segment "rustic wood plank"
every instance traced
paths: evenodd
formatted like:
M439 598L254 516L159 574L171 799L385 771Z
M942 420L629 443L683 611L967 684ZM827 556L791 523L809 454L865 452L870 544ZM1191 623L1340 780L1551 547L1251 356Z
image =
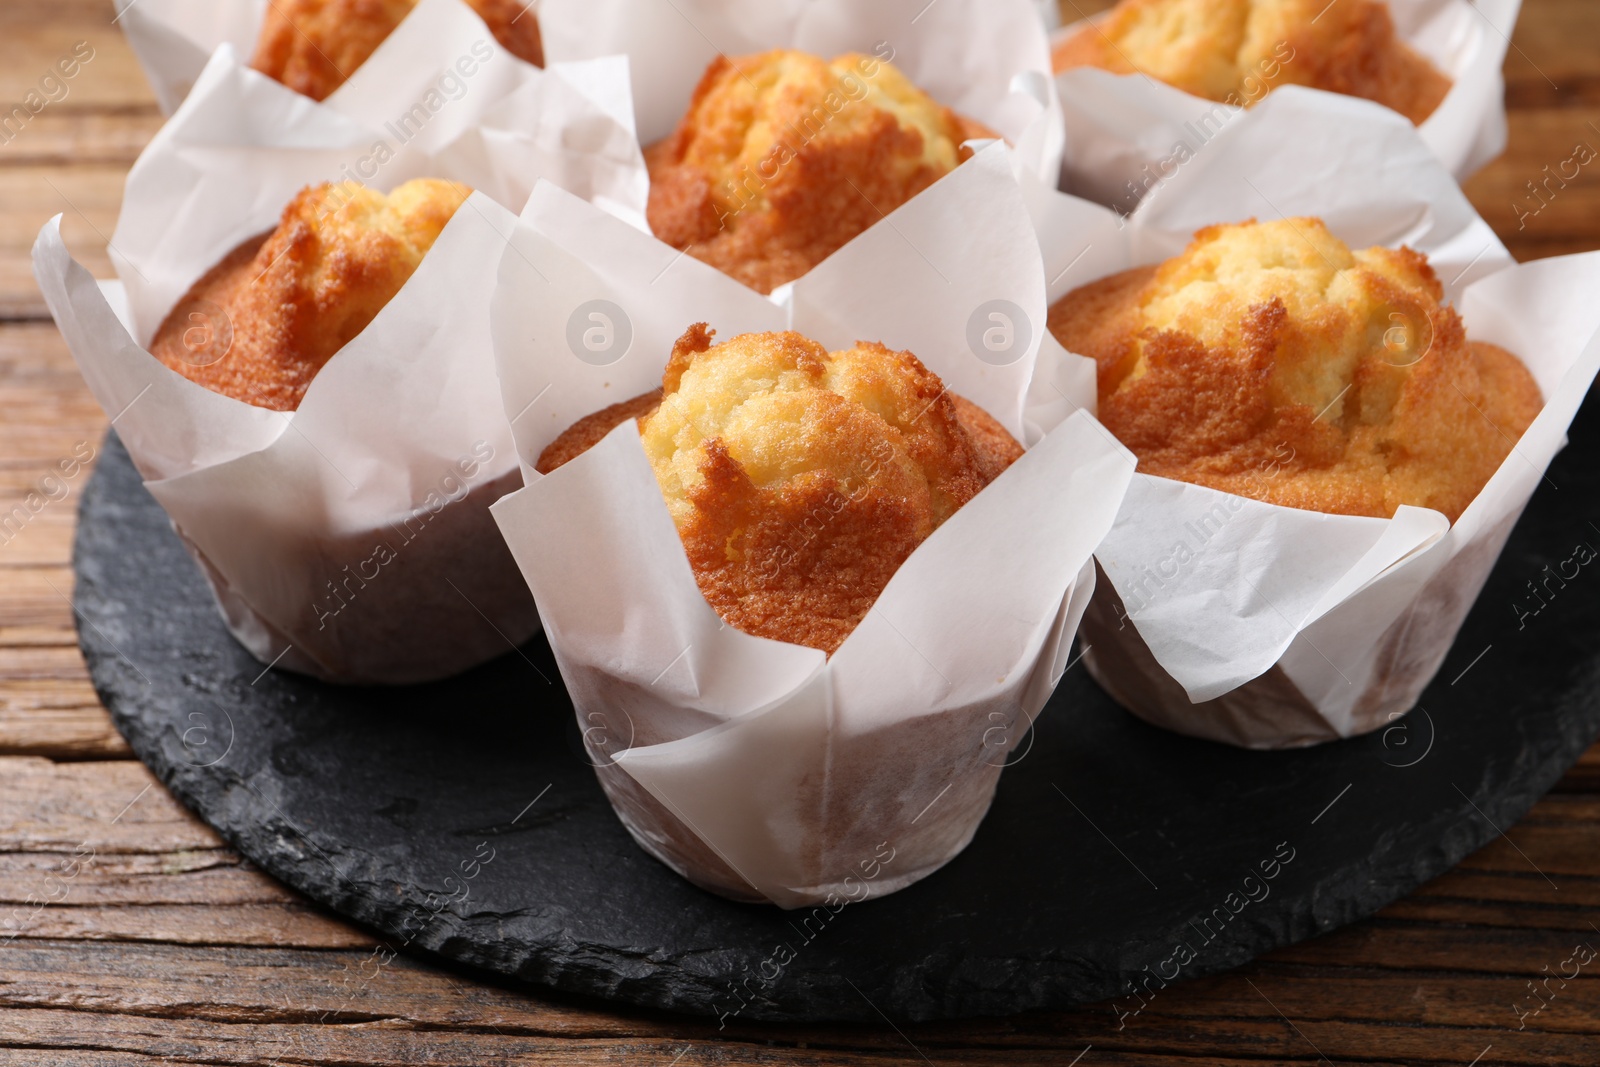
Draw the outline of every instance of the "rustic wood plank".
M96 955L90 979L62 980L59 966L73 945L22 945L2 995L5 1005L66 1006L92 1001L103 1011L164 1016L177 1012L233 1022L380 1024L393 1028L494 1029L498 1034L633 1037L672 1033L679 1042L718 1042L726 1050L727 1038L798 1044L818 1035L809 1028L733 1026L723 1033L706 1024L616 1020L579 1008L567 1009L468 983L401 959L380 968L371 955L271 951L216 953L151 946L108 946ZM1405 1025L1431 1028L1422 1039L1430 1048L1450 1041L1465 1049L1487 1029L1508 988L1520 992L1521 984L1510 978L1463 982L1451 975L1401 980L1375 972L1333 976L1256 968L1242 974L1191 983L1178 990L1161 991L1138 1016L1120 1017L1108 1008L1024 1019L1025 1026L973 1023L901 1028L918 1047L937 1056L938 1050L984 1044L992 1048L1075 1051L1088 1038L1100 1049L1148 1047L1159 1034L1181 1028L1188 1039L1209 1034L1210 1047L1221 1049L1236 1038L1242 1021L1257 1030L1251 1041L1279 1041L1274 1053L1286 1058L1314 1058L1288 1046L1279 1010L1309 1034L1321 1023L1343 1040L1351 1030L1337 1015L1351 1003L1399 1004ZM1563 991L1536 1020L1543 1028L1523 1041L1527 1055L1513 1055L1504 1040L1496 1062L1585 1062L1553 1059L1550 1034L1593 1032L1595 983L1589 983L1582 1000ZM897 1036L870 1028L839 1028L823 1043L893 1052ZM1445 1049L1407 1057L1407 1062L1452 1062ZM1336 1061L1353 1058L1313 1038ZM153 994L148 979L158 974L162 980ZM1507 1005L1504 1022L1519 1021Z
M505 1033L616 1037L661 1035L661 1019L618 1017L593 1006L529 998L511 990L478 983L406 957L390 957L372 950L312 952L285 948L219 949L160 944L107 943L86 955L75 940L29 940L8 945L0 1005L69 1008L91 1004L120 1014L166 1016L180 1003L186 1015L238 1022L368 1022L385 1019L410 1028L496 1029ZM1390 1005L1390 1023L1470 1030L1520 1021L1512 1005L1530 1000L1526 981L1544 974L1464 975L1451 972L1403 973L1372 969L1324 969L1267 962L1234 973L1153 992L1142 1011L1135 996L1075 1011L1027 1016L1023 1027L982 1020L902 1027L932 1045L1068 1046L1079 1037L1135 1029L1155 1019L1272 1019L1279 1010L1298 1021L1347 1021L1352 1003L1375 1002ZM1600 1033L1600 982L1584 977L1563 987L1553 979L1536 1023L1542 1032ZM758 1040L804 1041L815 1028L730 1021L724 1030L713 1021L672 1020L672 1033ZM876 1027L849 1027L854 1048L891 1041Z
M34 906L14 905L0 909L0 937L15 934L17 940L37 938L72 939L82 942L125 941L148 941L168 944L259 947L277 945L330 948L368 947L373 937L305 903L271 906L202 904L195 905L51 906L36 914Z
M1418 888L1409 899L1436 899L1440 901L1476 901L1530 906L1525 913L1529 920L1548 911L1573 906L1584 908L1595 908L1598 890L1594 879L1563 878L1557 888L1526 869L1515 871L1479 870L1469 856L1468 863Z
M1270 1062L1326 1061L1336 1063L1371 1063L1375 1057L1411 1064L1467 1065L1493 1047L1493 1064L1592 1065L1595 1040L1590 1036L1529 1029L1521 1032L1493 1024L1467 1028L1397 1025L1349 1020L1312 1021L1273 1013L1271 1005L1283 991L1275 985L1256 981L1266 1015L1257 1018L1173 1019L1161 1016L1141 1017L1119 1031L1113 1025L1098 1033L1086 1027L1077 1033L1101 1055L1118 1050L1138 1058L1147 1049L1181 1053L1209 1063L1212 1057L1262 1058ZM1367 1002L1366 1011L1377 1006Z
M1266 957L1270 962L1329 967L1346 967L1400 971L1431 971L1467 974L1538 975L1547 964L1554 970L1569 957L1575 944L1587 940L1600 950L1600 940L1584 921L1571 930L1501 929L1478 926L1448 926L1442 923L1406 922L1375 918L1300 944L1281 949Z
M98 852L163 853L221 848L221 840L166 792L143 765L135 761L60 764L39 758L0 757L0 837L7 851L71 853L82 845Z
M1591 250L1600 245L1600 102L1580 106L1517 111L1506 154L1463 186L1474 206L1519 260Z
M84 108L148 108L154 114L155 100L132 52L119 29L112 21L115 13L111 0L9 0L0 7L0 99L7 107L23 101L27 92L38 89L40 80L54 69L56 62L74 53L76 44L84 41L95 53L66 84L66 95L39 113L38 122L55 109ZM0 164L8 158L6 147L0 147ZM62 97L59 90L41 95Z
M215 834L167 794L143 765L136 762L57 763L43 759L0 757L0 874L16 875L0 881L0 939L147 940L174 944L287 945L310 948L371 946L373 938L336 920L244 867ZM157 876L167 887L155 892L146 887Z
M480 985L403 957L375 956L370 950L313 952L283 948L219 949L143 944L105 944L87 956L75 941L16 942L7 952L6 980L0 988L0 1003L7 1007L79 1007L90 1003L121 1014L169 1017L180 1003L186 1014L220 1021L265 1023L366 1022L389 1019L413 1028L496 1029L508 1033L583 1036L637 1036L661 1030L655 1021L617 1019L593 1009L547 1004L505 989ZM715 1030L714 1025L684 1024L695 1031Z
M115 277L105 248L115 228L127 166L119 163L97 165L0 167L0 319L42 318L49 314L32 276L31 248L41 226L53 216L61 214L63 234L69 249L90 272L101 279Z
M1545 974L1476 976L1451 973L1398 973L1376 970L1295 967L1267 962L1228 975L1203 979L1165 990L1157 989L1140 1012L1138 996L1126 996L1101 1009L1072 1013L1073 1034L1092 1037L1090 1027L1101 1027L1102 1034L1119 1033L1118 1024L1135 1031L1159 1017L1174 1023L1185 1018L1224 1019L1273 1018L1278 1011L1297 1022L1338 1023L1360 1013L1354 1007L1382 1004L1384 1024L1472 1031L1501 1027L1517 1030L1519 1024L1542 1033L1593 1034L1600 1032L1600 979L1582 978L1565 984L1552 979L1541 1011L1527 984ZM1551 973L1569 956L1557 958Z
M151 92L113 17L111 0L9 0L0 9L0 106L9 111L83 41L94 54L53 96L57 97L0 147L0 318L40 318L47 314L31 276L28 253L40 225L53 214L64 213L63 229L70 246L98 277L112 277L104 247L114 228L126 170L161 121Z
M1029 1034L996 1044L975 1045L964 1035L943 1036L934 1028L840 1028L798 1039L782 1034L738 1042L689 1024L658 1023L654 1035L603 1037L527 1034L493 1024L488 1031L413 1028L393 1015L334 1023L277 1021L267 1024L175 1017L34 1008L0 1010L0 1022L10 1042L43 1049L112 1049L172 1057L176 1062L361 1064L376 1067L417 1063L474 1065L486 1062L570 1064L603 1062L840 1064L938 1062L978 1064L1066 1062L1087 1046L1098 1052L1094 1062L1151 1062L1149 1052L1179 1053L1168 1062L1192 1062L1197 1053L1208 1062L1290 1062L1465 1064L1494 1047L1496 1064L1592 1065L1593 1039L1587 1035L1497 1027L1388 1026L1344 1020L1316 1021L1279 1013L1268 998L1283 991L1269 981L1266 988L1255 982L1259 1011L1250 1017L1182 1018L1144 1014L1117 1030L1115 1020L1074 1019L1068 1033ZM1381 1060L1360 1049L1382 1049Z
M0 905L20 904L46 889L46 883L70 881L63 905L93 906L178 904L257 905L302 903L302 897L260 873L251 864L222 847L149 853L98 852L66 879L66 857L56 852L0 853Z
M115 164L125 169L130 167L164 121L154 104L109 105L80 104L70 101L43 111L13 140L0 148L0 160L9 166L54 166L69 167L87 164Z
M526 1060L504 1061L522 1063L541 1062L565 1065L583 1063L638 1062L689 1067L709 1061L721 1065L761 1062L826 1064L863 1063L861 1059L794 1059L808 1048L804 1043L793 1047L801 1051L785 1057L783 1047L765 1053L779 1058L760 1060L728 1058L725 1051L719 1051L715 1060L707 1061L705 1051L696 1059L693 1047L678 1060L681 1043L665 1043L636 1061L610 1059L584 1060L563 1057L552 1060ZM169 1067L180 1062L212 1067L212 1061L159 1058L130 1053L71 1050L52 1050L52 1067ZM1193 1067L1196 1061L1187 1057L1096 1051L1094 1059L1084 1061L1085 1067L1136 1063L1142 1067ZM1209 1067L1271 1067L1275 1064L1319 1063L1314 1056L1305 1059L1268 1061L1209 1058L1206 1062ZM0 1067L35 1067L37 1054L31 1051L9 1053L0 1048ZM875 1058L867 1062L877 1065L902 1062L921 1065L925 1060L914 1057L904 1061ZM1366 1060L1367 1067L1395 1067L1394 1061ZM264 1059L255 1062L271 1067L277 1062L287 1066L294 1062L286 1059ZM962 1057L961 1063L996 1062ZM815 1056L827 1055L819 1051L805 1054ZM958 1062L941 1057L938 1062Z
M59 647L53 642L25 639L43 628L58 633L64 622L70 628L72 621L70 598L73 588L73 576L69 562L10 567L5 571L8 598L4 631L0 629L0 636L11 630L20 631L16 642L0 638L0 671L12 653L20 656L53 654ZM21 547L31 535L41 532L41 520L27 527L12 543ZM70 505L63 505L61 511L70 511Z
M132 759L132 753L86 681L78 684L7 678L0 686L0 754L11 756L38 756L56 760Z
M1592 41L1595 30L1594 10L1589 0L1531 0L1525 3L1508 52L1506 65L1507 103L1519 119L1528 108L1600 103L1600 82L1592 58L1582 42Z
M1555 792L1579 792L1600 793L1600 744L1586 752L1556 787Z

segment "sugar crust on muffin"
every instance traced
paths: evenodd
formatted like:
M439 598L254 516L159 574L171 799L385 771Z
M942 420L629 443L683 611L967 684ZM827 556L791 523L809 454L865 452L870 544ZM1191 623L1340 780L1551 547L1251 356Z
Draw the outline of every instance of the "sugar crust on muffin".
M1159 265L1122 272L1070 292L1050 310L1049 329L1064 346L1097 361L1100 420L1138 456L1141 471L1291 507L1342 514L1390 517L1401 504L1434 508L1454 522L1486 484L1543 405L1538 384L1516 356L1494 345L1472 342L1424 256L1407 248L1351 250L1314 217L1213 226L1199 232L1184 253Z
M1053 56L1056 71L1088 65L1123 74L1141 72L1200 97L1247 106L1260 100L1273 88L1292 83L1369 99L1390 107L1419 125L1431 115L1451 88L1451 79L1399 37L1387 4L1381 0L1185 0L1122 0L1101 23L1085 26L1058 45Z
M871 55L846 54L829 61L800 51L778 50L734 59L720 57L707 68L675 133L645 150L651 183L647 217L657 237L764 293L798 277L956 167L964 159L963 141L996 134L934 101L890 63Z
M156 334L151 350L164 364L209 389L257 406L289 411L297 408L313 378L336 352L361 332L409 279L470 190L454 181L416 178L386 195L356 183L327 183L303 189L286 208L276 229L241 246L205 274L173 308Z
M660 390L610 407L577 422L540 455L536 469L546 474L579 455L628 418L638 418L642 442L703 594L724 620L744 632L834 652L867 613L897 569L920 543L1021 455L1021 446L987 413L952 393L911 354L864 342L836 353L794 332L746 334L717 345L705 324L696 324L675 344Z

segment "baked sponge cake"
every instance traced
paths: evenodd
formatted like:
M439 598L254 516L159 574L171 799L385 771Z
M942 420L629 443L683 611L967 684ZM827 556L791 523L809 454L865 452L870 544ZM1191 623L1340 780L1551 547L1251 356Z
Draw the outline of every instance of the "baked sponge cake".
M157 331L151 350L164 364L209 389L259 407L295 410L314 377L337 351L358 335L405 284L471 190L453 181L417 178L386 195L353 182L308 186L287 206L276 229L239 247L204 275L175 306Z
M323 100L341 86L415 7L419 0L270 0L251 66L311 99ZM531 64L543 66L542 41L538 21L529 4L518 0L465 0L486 23L501 47Z
M743 632L835 652L870 609L895 572L918 545L1021 455L1021 446L987 413L951 393L914 355L867 342L837 353L793 332L742 335L717 346L705 324L697 324L676 342L659 391L613 406L576 423L541 454L536 469L547 474L586 450L627 418L638 418L642 442L703 594L723 619Z
M1314 217L1210 227L1199 232L1184 253L1161 264L1111 276L1069 293L1050 310L1049 329L1064 346L1097 361L1100 420L1138 457L1141 471L1289 507L1341 514L1390 517L1401 504L1437 509L1454 522L1482 489L1542 407L1541 391L1523 364L1503 348L1467 340L1459 313L1442 302L1442 288L1424 256L1406 248L1352 251Z
M1088 65L1119 73L1141 72L1197 96L1243 106L1253 104L1278 85L1297 84L1377 101L1419 124L1430 116L1451 88L1451 80L1398 37L1387 3L1379 0L1142 0L1121 0L1101 23L1085 26L1058 45L1053 56L1056 71Z
M651 182L647 217L657 237L764 293L800 276L961 163L964 140L996 135L937 103L889 63L869 55L847 54L830 61L800 51L777 50L735 59L720 57L708 67L677 130L645 151Z

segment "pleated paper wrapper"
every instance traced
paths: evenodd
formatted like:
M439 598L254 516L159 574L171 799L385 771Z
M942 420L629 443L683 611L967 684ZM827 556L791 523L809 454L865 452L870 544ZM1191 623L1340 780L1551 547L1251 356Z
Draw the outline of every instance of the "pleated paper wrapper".
M940 103L995 130L1015 148L1017 164L1054 183L1059 170L1062 138L1061 111L1052 80L1046 25L1034 0L875 0L870 5L853 0L541 0L538 11L547 59L560 61L624 54L630 59L636 113L641 140L648 146L674 131L708 65L720 55L737 57L783 47L797 49L828 58L855 51L890 61L915 84Z
M1158 182L1240 116L1246 109L1202 98L1141 74L1119 75L1095 68L1074 68L1055 77L1067 120L1062 189L1128 213L1138 204L1150 182ZM1502 67L1522 0L1388 0L1399 36L1453 80L1452 88L1435 112L1417 128L1424 142L1456 179L1465 179L1504 151L1507 133ZM1078 32L1084 21L1055 32L1057 42ZM1296 131L1295 146L1315 136L1307 131Z
M54 220L42 232L33 252L36 277L85 379L207 577L231 632L262 662L343 683L408 683L451 675L508 650L538 630L535 609L486 507L522 482L500 402L488 322L489 297L517 206L542 175L641 223L648 182L630 123L613 114L627 108L624 60L597 61L624 91L607 105L593 99L553 70L543 72L492 51L467 91L402 140L373 101L318 104L241 65L226 46L213 56L191 95L134 166L111 249L122 283L97 283L69 256ZM384 191L416 176L455 179L479 190L459 209L413 277L366 329L326 364L293 414L259 408L210 391L162 365L144 347L195 279L242 242L275 226L285 205L308 183L354 177ZM482 25L445 6L425 7L440 20L407 22L427 35L390 105L397 115L436 74L426 56L447 64L482 42ZM221 339L232 324L221 318L196 325Z
M1176 256L1202 226L1257 217L1320 216L1352 248L1407 245L1425 254L1464 319L1469 339L1500 345L1522 358L1542 389L1546 406L1490 481L1453 526L1436 511L1402 506L1390 520L1319 513L1276 506L1172 480L1137 474L1116 524L1096 554L1105 578L1083 623L1086 666L1121 704L1153 723L1187 734L1256 749L1301 746L1373 731L1412 709L1439 668L1519 516L1557 451L1600 365L1599 253L1516 264L1409 122L1369 102L1293 88L1278 91L1225 131L1125 219L1106 209L1053 191L1029 190L1054 301L1099 277Z
M810 648L749 636L723 624L701 594L632 421L546 478L525 467L528 487L495 505L494 513L533 592L601 782L624 824L643 848L688 879L725 896L795 908L882 895L926 877L965 847L988 808L1007 752L1024 735L1066 666L1073 634L1093 588L1092 550L1109 527L1132 471L1131 457L1085 412L1062 421L1060 403L1085 404L1094 386L1082 360L1066 358L1042 331L1045 289L1036 242L1003 146L995 143L771 300L546 185L536 190L503 262L492 318L506 406L525 465L572 422L606 405L657 388L672 342L693 322L708 321L724 341L744 332L794 329L835 350L869 339L914 352L950 389L984 407L1031 447L1022 459L940 527L901 567L869 614L831 659ZM997 298L1015 302L1006 359L979 359L967 336L975 313ZM607 327L612 348L603 362L566 339L591 322ZM1051 403L1031 403L1028 390L1038 359L1061 365L1043 376Z

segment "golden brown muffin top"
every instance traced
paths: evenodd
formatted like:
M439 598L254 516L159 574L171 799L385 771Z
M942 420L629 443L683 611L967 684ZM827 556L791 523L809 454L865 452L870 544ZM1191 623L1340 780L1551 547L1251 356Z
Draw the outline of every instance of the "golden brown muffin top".
M1099 25L1086 26L1056 47L1055 70L1091 65L1117 73L1141 72L1195 95L1244 106L1252 105L1278 85L1297 84L1374 100L1421 124L1436 108L1451 88L1451 80L1398 37L1387 4L1378 0L1194 0L1122 0Z
M175 306L158 331L151 350L163 363L209 389L254 405L281 410L295 410L315 375L337 351L359 334L409 279L470 190L453 181L417 178L386 195L351 182L306 187L286 208L276 231L242 245L204 276Z
M1139 457L1140 470L1286 506L1342 514L1390 517L1401 504L1435 508L1454 522L1483 487L1543 405L1540 390L1520 360L1493 345L1468 343L1458 312L1442 302L1442 288L1424 256L1409 249L1352 251L1314 217L1214 226L1200 231L1184 253L1159 265L1116 274L1069 293L1050 310L1049 329L1065 347L1097 360L1101 421Z
M339 88L415 7L419 0L270 0L251 66L311 99L322 100ZM531 64L543 66L542 41L538 22L529 5L518 0L465 0L485 22L502 47Z
M899 566L925 538L1020 456L1023 450L992 417L952 393L911 354L864 342L836 353L794 332L741 335L717 346L705 324L696 324L675 344L661 390L608 408L576 423L541 454L536 469L548 473L587 449L627 418L638 417L643 444L704 596L724 620L747 633L833 652L865 616Z
M856 236L955 168L962 160L962 141L995 134L936 103L889 63L871 56L850 53L830 61L799 51L777 50L736 59L718 58L708 67L676 132L645 150L652 182L647 215L657 237L764 293L802 275Z

